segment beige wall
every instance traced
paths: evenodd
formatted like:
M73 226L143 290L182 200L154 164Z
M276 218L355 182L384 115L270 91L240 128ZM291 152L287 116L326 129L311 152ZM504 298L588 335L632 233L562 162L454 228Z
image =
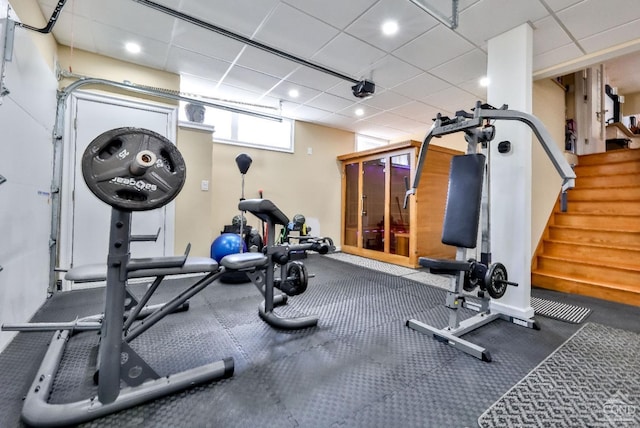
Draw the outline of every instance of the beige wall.
M75 74L95 78L99 78L119 82L127 81L137 84L176 91L180 89L180 77L175 74L157 70L110 58L77 49L72 50L67 46L58 46L58 60L63 71L71 71ZM131 92L114 89L108 89L112 93L118 93L128 96L133 96ZM163 98L150 97L168 104L175 104L174 101ZM72 80L61 80L61 87L67 86ZM95 87L102 91L107 91L103 85Z
M353 151L354 133L302 122L295 122L295 153L287 153L256 149L212 142L211 133L188 128L181 128L178 135L178 146L187 161L187 182L177 199L176 210L176 251L182 251L187 242L191 242L193 255L208 256L211 243L219 234L225 224L230 224L233 217L239 213L237 205L241 195L241 175L235 162L236 155L246 153L254 160L245 177L245 198L257 198L262 188L265 199L270 199L290 218L299 213L303 214L308 220L314 218L319 222L320 230L313 230L312 235L318 232L333 239L340 246L341 174L336 156ZM255 217L247 213L248 225L259 228L261 222ZM209 191L200 190L201 180L209 180Z
M531 228L532 238L531 242L532 246L531 250L534 254L553 208L558 199L561 188L562 180L535 136L533 136L532 159L532 223ZM564 152L565 104L565 94L564 89L550 79L544 79L533 83L533 114L542 121L559 148Z
M624 94L625 98L625 102L622 106L622 113L624 116L635 115L640 114L640 92L635 92L637 93Z

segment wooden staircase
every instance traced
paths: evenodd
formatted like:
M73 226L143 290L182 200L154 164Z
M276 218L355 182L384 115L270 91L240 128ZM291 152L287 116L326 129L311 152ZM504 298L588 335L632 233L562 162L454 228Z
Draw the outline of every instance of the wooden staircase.
M624 149L597 154L580 156L575 171L577 176L575 188L568 191L568 210L564 213L556 206L532 263L532 286L590 296L611 301L640 306L640 150Z

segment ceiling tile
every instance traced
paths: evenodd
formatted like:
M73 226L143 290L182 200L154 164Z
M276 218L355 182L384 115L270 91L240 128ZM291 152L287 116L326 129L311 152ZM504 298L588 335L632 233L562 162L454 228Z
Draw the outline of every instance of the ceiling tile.
M94 40L96 47L96 53L110 57L119 58L125 61L134 63L157 69L163 69L168 55L169 45L153 39L146 38L137 34L128 33L121 28L111 27L94 22L93 27ZM133 54L126 52L125 45L128 41L136 42L142 47L142 51L138 54ZM99 27L99 31L95 30Z
M362 101L362 104L374 107L381 110L390 110L411 102L413 101L409 98L389 90L388 90L377 93L373 96Z
M343 29L366 11L371 5L375 4L378 0L328 0L320 1L298 0L282 0L286 3L339 29Z
M300 66L286 79L289 81L310 88L316 89L320 91L324 91L344 81L339 78L305 66Z
M321 93L320 91L296 84L286 80L283 81L270 92L269 95L276 98L300 104L303 104L316 97ZM296 89L299 94L296 98L290 96L288 92L292 89Z
M392 88L393 91L413 99L420 100L433 93L445 89L451 85L439 78L427 73L423 73L423 74Z
M581 57L583 54L573 42L555 49L538 55L533 56L533 71L534 73L549 67Z
M262 93L257 93L257 92L248 90L244 87L239 87L227 84L219 84L212 92L213 96L223 99L246 103L256 103L262 105L267 105L265 101L261 99ZM277 103L274 103L273 107L278 107Z
M343 74L359 79L364 76L358 76L357 73L378 60L382 58L385 54L382 50L375 48L347 34L341 33L312 57L313 61L324 65L331 69Z
M313 122L318 121L331 115L331 112L313 107L309 106L303 105L300 106L292 112L294 118L299 118L303 120Z
M553 17L546 17L533 23L534 30L533 33L533 54L534 56L557 49L562 46L572 43L572 40L556 21Z
M233 62L246 44L240 42L182 21L177 21L173 33L172 44L181 48L202 54L211 57Z
M60 44L92 52L96 52L96 45L94 41L94 33L96 29L93 22L89 19L78 16L73 17L69 14L63 12L59 17L56 25L53 30L54 37ZM65 29L73 26L74 30L73 34ZM80 37L77 35L85 35Z
M450 30L442 25L438 25L414 40L393 52L394 56L426 71L450 60L472 50L474 46L454 32Z
M426 104L432 105L442 110L453 112L460 110L470 111L474 107L477 100L475 96L454 86L433 94L427 97L423 100Z
M414 77L422 73L423 71L391 55L387 55L378 61L362 70L357 75L364 76L374 81L377 87L388 88L393 87Z
M280 4L271 16L266 21L255 35L255 40L287 53L296 55L307 59L338 34L338 30L321 21L285 4Z
M292 73L298 66L297 64L291 61L274 55L265 51L249 46L247 46L242 52L235 64L257 71L281 78L285 77Z
M549 14L539 1L523 0L508 0L508 6L504 0L484 0L473 5L460 13L459 22L459 27L455 30L478 46L480 46L490 39L527 22L532 22L541 19Z
M248 89L247 90L261 94L266 93L269 91L281 81L278 78L243 67L237 65L232 67L222 82L232 86Z
M346 32L386 52L390 52L401 46L437 25L439 22L426 13L416 13L416 7L408 1L386 0L380 0L347 28ZM394 36L385 36L381 30L382 24L388 20L395 20L399 25L399 31Z
M460 83L457 86L473 95L479 100L485 101L487 96L487 89L485 86L481 86L479 80L474 78L468 81Z
M547 5L555 12L559 11L566 8L583 1L584 0L546 0Z
M189 74L218 82L222 79L232 63L225 61L210 57L174 46L170 48L168 58L166 64L166 69L177 74Z
M352 105L344 109L337 111L336 112L342 115L350 117L355 120L361 120L367 118L372 117L378 114L382 113L382 110L369 106L361 104L352 104ZM361 108L364 114L360 115L356 115L356 111Z
M610 1L604 2L600 0L585 0L559 12L557 15L563 22L567 28L576 39L580 40L609 29L614 29L623 25L631 22L640 18L640 9L637 0L616 0L614 8ZM624 10L624 14L619 12Z
M440 66L434 68L429 72L443 80L455 85L473 79L479 79L487 74L487 55L483 52L479 50L474 50L450 61Z
M437 113L441 113L448 115L452 113L421 102L416 101L406 104L391 111L398 115L409 118L421 123L426 123L430 126Z
M322 109L329 112L336 112L348 107L354 104L354 101L348 100L344 98L327 93L322 93L305 104L306 105L316 108Z
M584 48L587 53L592 53L609 48L613 45L621 44L630 40L640 38L640 19L621 25L615 27L609 30L597 33L592 36L584 38L579 40L580 45Z
M279 2L276 0L262 0L258 1L250 0L234 0L232 7L227 0L181 0L179 10L198 19L244 36L251 38L265 19L272 11ZM165 5L171 8L175 8L175 1L168 0L164 0Z

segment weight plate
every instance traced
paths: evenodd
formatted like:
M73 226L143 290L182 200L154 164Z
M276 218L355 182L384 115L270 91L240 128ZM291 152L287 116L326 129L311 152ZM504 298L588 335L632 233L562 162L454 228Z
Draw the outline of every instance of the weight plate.
M497 299L502 298L506 291L508 278L506 267L500 263L493 263L487 271L485 278L485 283L487 291L492 298Z
M186 177L186 166L184 160L175 145L162 135L146 129L129 127L110 130L96 137L87 147L82 158L82 170L84 179L88 187L99 199L115 208L133 211L151 210L164 206L176 197L184 185Z
M282 289L287 294L291 296L302 294L307 289L308 279L308 274L305 265L301 262L296 261L290 262L287 266L287 290Z

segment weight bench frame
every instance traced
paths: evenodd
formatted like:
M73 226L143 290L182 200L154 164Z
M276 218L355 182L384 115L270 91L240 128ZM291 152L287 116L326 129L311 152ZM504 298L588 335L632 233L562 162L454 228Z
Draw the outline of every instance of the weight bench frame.
M266 199L248 199L239 201L238 208L242 211L248 211L263 221L267 224L266 264L264 269L248 273L249 277L262 293L265 300L259 305L259 316L270 325L276 328L289 330L307 328L316 326L318 322L318 317L314 315L294 318L284 318L279 316L274 312L274 308L287 303L288 298L286 294L275 295L274 290L276 264L280 264L281 279L286 278L286 263L291 259L290 254L296 252L304 252L308 250L315 250L326 253L326 245L313 241L295 245L275 245L275 225L287 226L289 219L274 203ZM237 261L242 259L243 254L234 254L221 259L221 264L226 267L233 267Z
M68 323L37 323L5 325L2 330L33 331L45 331L56 330L24 402L22 417L27 424L37 426L56 426L75 425L155 399L200 384L232 376L234 369L233 358L225 358L205 365L160 378L127 344L168 315L186 304L188 300L208 286L225 271L213 260L181 256L131 260L129 250L131 239L131 211L112 209L108 260L106 268L105 314L87 317ZM58 404L48 403L49 395L67 343L76 331L102 330L98 353L98 396L70 403ZM169 302L159 305L143 307L166 276L187 273L205 273L203 277ZM127 279L134 277L152 277L156 278L143 297L135 306L127 308L127 299L132 296L127 289ZM70 274L79 278L101 280L104 269L97 271L95 265L78 269ZM130 385L121 389L121 380ZM133 325L136 320L141 320L137 325Z

